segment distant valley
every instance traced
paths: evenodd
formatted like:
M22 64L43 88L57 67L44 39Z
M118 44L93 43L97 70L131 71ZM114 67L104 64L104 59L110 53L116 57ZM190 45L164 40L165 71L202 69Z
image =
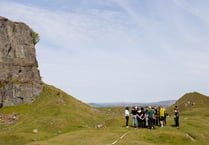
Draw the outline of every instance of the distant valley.
M178 100L167 100L165 101L154 102L146 103L141 103L125 102L120 102L110 103L112 102L108 103L89 103L90 106L95 107L117 107L132 106L151 106L149 105L154 106L160 106L167 107L172 105Z

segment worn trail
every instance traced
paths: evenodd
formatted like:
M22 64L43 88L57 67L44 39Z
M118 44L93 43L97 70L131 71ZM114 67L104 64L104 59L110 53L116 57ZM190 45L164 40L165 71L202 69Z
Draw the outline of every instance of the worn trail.
M127 131L126 133L125 133L113 142L109 144L106 145L114 145L125 137L128 133Z

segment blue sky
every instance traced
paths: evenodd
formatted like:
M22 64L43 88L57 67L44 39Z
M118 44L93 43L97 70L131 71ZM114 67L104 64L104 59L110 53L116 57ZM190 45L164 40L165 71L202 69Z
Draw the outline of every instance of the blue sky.
M93 102L149 102L178 99L186 93L196 91L205 95L209 95L209 28L209 11L208 7L209 3L207 0L169 0L171 1L163 0L38 0L34 1L20 0L0 0L0 15L9 18L10 20L23 22L27 24L40 35L40 41L36 46L36 50L39 67L43 81L59 88L78 99L86 103Z

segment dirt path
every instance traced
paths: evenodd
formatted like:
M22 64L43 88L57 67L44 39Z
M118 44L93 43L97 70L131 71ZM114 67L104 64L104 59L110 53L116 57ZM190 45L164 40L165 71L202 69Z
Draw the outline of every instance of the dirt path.
M116 140L113 142L109 144L106 145L114 145L121 140L127 135L129 131L125 133Z
M193 136L188 133L186 133L186 135L190 140L195 141L197 140L193 137Z

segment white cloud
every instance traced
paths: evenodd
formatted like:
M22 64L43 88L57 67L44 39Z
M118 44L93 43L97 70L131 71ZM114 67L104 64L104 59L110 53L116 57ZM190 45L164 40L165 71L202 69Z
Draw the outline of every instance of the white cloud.
M177 5L183 9L187 12L201 19L207 23L209 24L209 17L208 4L209 4L207 0L205 0L201 1L201 3L197 1L193 0L188 3L188 1L186 1L174 0L174 1L176 4Z

